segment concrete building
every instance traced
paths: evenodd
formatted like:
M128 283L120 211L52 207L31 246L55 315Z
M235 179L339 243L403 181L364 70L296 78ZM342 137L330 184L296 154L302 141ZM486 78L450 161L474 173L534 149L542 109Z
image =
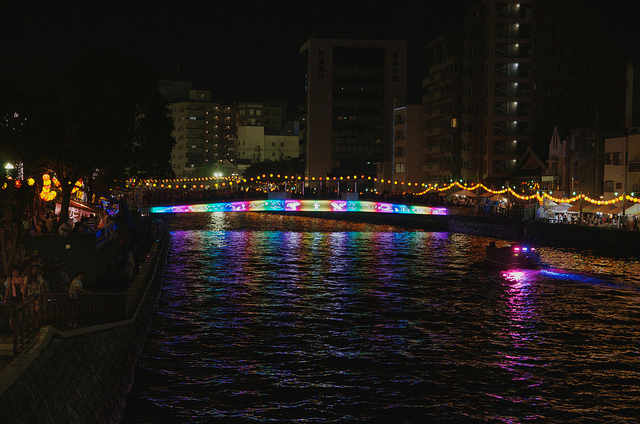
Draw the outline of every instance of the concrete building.
M394 98L406 99L406 80L407 46L405 41L319 39L311 38L300 49L304 70L304 98L301 105L300 124L300 135L301 151L306 161L306 175L310 180L328 176L357 175L376 176L378 164L391 161ZM382 177L389 179L391 174Z
M604 198L609 199L614 198L624 193L633 193L637 196L640 191L640 135L636 129L632 129L636 133L622 137L610 138L605 140L604 183Z
M427 105L403 105L394 109L393 149L392 166L392 190L400 192L420 192L424 190L423 184L427 179L426 175L431 172L430 165L425 161L430 149L424 144L425 139L424 135L428 123L423 119L428 110Z
M249 103L239 103L238 108L238 122L239 126L258 125L264 127L265 134L270 135L275 135L281 133L286 123L287 113L286 103L267 103L251 102Z
M510 179L513 185L517 165L530 148L545 162L547 158L549 137L556 125L567 128L578 127L624 127L624 105L625 63L616 50L616 46L602 30L595 13L576 9L581 4L562 0L525 0L521 1L483 0L481 5L467 10L463 47L463 110L467 112L472 108L473 113L463 113L462 160L462 178L499 184Z
M423 81L423 94L422 102L425 107L424 119L425 125L422 143L424 159L423 170L425 183L448 183L453 180L459 180L461 176L461 135L463 130L461 126L462 104L462 73L461 50L459 41L450 36L443 36L430 43L426 47L427 62L429 67L427 76Z
M299 157L299 138L296 123L292 122L279 134L266 134L265 127L256 125L241 125L238 129L238 134L234 143L235 155L239 163L249 164L254 163L263 162L267 160L275 161L283 159L294 158Z
M189 100L169 104L169 110L173 118L174 126L173 136L176 140L171 159L173 169L177 178L210 176L212 166L219 162L226 161L233 161L229 151L230 137L235 137L237 131L236 127L237 109L236 105L223 105L211 101L211 92L206 90L191 90Z
M481 33L483 26L483 15L480 11L480 5L467 8L463 27L462 56L462 67L461 71L462 87L462 112L460 125L461 131L461 177L465 182L472 183L482 180L483 176L483 122L483 105L482 98L477 91L483 87L483 62L484 58L481 53L484 45Z

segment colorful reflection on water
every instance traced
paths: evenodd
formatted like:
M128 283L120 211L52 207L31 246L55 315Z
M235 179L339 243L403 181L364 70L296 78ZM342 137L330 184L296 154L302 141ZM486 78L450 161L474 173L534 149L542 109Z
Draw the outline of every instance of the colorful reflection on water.
M159 308L137 369L133 390L129 398L124 423L209 422L428 422L442 420L465 422L632 422L638 416L635 403L640 393L640 357L637 332L640 316L636 264L560 250L543 249L543 260L555 266L548 270L500 270L484 266L483 258L488 239L457 234L410 231L391 227L261 214L222 214L178 216L172 222L172 247ZM603 284L556 275L584 274L595 265L609 263L615 272L603 266L595 279L617 284Z

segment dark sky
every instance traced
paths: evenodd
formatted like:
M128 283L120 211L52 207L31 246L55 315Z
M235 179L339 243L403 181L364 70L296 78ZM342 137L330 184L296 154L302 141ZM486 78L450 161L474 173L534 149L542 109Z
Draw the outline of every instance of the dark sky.
M180 1L159 0L150 2L91 1L79 2L7 2L0 14L0 39L2 43L0 62L0 76L14 76L27 66L61 69L88 48L113 49L124 55L145 61L165 79L179 79L193 82L193 87L211 90L213 101L225 102L263 100L286 101L293 105L299 88L299 49L310 36L407 40L409 48L409 74L410 90L419 92L424 63L424 44L443 34L460 34L465 8L478 0L449 0L343 1L237 0ZM618 0L604 3L594 1L613 37L622 39L621 47L629 51L637 48L640 41L640 0ZM419 93L414 93L415 98L408 100L419 101Z

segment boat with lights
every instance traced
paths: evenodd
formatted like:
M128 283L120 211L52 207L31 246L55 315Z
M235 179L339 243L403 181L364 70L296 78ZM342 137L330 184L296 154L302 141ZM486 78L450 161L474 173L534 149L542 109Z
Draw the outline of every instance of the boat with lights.
M533 247L518 245L514 245L503 247L497 247L493 241L487 247L485 261L491 265L507 268L514 268L533 269L540 268L543 264L540 259L539 252Z

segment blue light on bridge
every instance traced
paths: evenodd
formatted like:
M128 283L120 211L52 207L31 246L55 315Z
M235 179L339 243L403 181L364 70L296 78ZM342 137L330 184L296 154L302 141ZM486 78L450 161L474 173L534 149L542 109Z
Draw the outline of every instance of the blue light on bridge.
M447 209L440 207L419 206L365 201L323 200L256 200L252 201L228 202L171 206L155 206L142 209L147 213L179 213L202 212L258 212L262 211L295 212L362 212L428 215L447 215Z

